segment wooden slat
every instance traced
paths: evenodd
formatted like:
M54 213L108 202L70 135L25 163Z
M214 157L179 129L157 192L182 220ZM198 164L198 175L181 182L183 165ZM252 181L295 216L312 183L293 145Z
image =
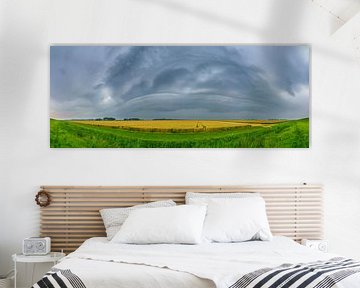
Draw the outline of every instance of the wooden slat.
M172 199L179 204L184 204L186 192L218 193L230 193L253 192L260 193L266 202L269 222L274 235L284 235L298 241L304 238L320 239L322 235L323 214L322 209L322 189L321 185L311 184L304 185L255 185L233 186L44 186L40 187L50 194L52 203L47 207L41 208L41 236L52 236L52 247L55 252L62 249L67 253L73 251L87 239L93 237L105 236L105 231L99 211L103 208L127 207L154 201Z

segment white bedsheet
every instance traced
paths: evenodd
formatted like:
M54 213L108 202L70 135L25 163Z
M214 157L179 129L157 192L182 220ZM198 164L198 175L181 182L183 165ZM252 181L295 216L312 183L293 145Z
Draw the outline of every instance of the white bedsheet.
M212 287L227 288L243 275L258 269L266 267L274 267L286 263L303 263L321 260L326 260L338 256L311 250L285 237L276 237L270 242L255 241L240 243L208 243L197 245L173 245L169 244L147 245L112 244L104 238L92 238L86 241L79 249L65 258L55 268L69 269L82 279L87 288L98 287L144 287L160 288L165 287L191 287L195 288ZM360 287L360 275L356 274L343 280L335 287L344 287L355 288Z

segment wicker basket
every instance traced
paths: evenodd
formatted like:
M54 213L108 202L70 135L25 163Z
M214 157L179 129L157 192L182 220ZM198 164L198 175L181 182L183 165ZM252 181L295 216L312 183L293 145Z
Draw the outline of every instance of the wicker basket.
M0 288L9 288L13 286L11 286L12 282L13 278L14 280L14 271L12 270L5 275L0 275Z

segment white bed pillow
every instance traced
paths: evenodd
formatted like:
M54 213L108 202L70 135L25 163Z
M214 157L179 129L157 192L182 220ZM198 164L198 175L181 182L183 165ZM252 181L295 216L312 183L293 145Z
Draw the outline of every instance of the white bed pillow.
M262 240L271 240L272 236L269 226L266 213L265 202L262 197L246 197L248 198L226 199L212 199L208 201L207 212L204 224L203 235L205 241L216 242L240 242L257 239Z
M159 243L178 244L197 244L201 242L203 225L206 213L206 205L179 205L181 206L133 210L122 226L119 232L114 237L110 242L117 243L140 244L155 244Z
M108 240L111 240L120 229L122 225L127 218L130 212L133 210L141 208L167 207L176 206L175 202L171 200L165 200L163 201L159 201L142 204L126 208L116 208L102 209L99 211L102 217L104 225L106 229L107 237Z
M261 195L258 193L249 192L239 193L203 193L191 192L187 192L185 198L185 203L188 204L206 204L212 199L219 199L217 198L226 199L241 198L254 197L258 197Z

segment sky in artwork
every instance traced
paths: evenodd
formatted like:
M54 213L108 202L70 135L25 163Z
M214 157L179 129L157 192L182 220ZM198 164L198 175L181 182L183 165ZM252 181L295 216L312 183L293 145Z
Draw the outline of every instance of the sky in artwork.
M239 46L52 46L50 50L50 117L58 119L88 119L108 117L119 119L129 118L156 119L162 118L171 119L295 119L309 117L310 88L309 83L310 46L305 45L287 46L241 45Z

